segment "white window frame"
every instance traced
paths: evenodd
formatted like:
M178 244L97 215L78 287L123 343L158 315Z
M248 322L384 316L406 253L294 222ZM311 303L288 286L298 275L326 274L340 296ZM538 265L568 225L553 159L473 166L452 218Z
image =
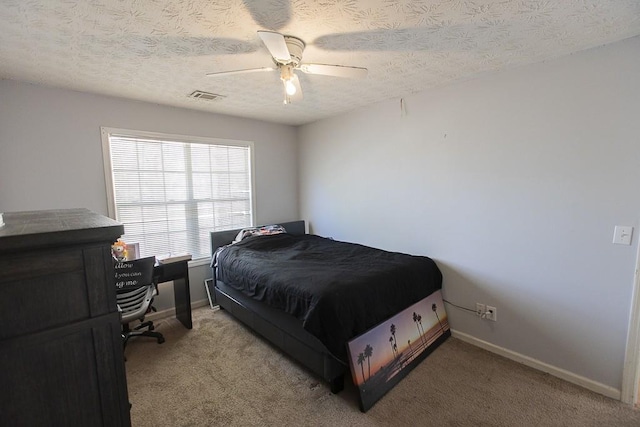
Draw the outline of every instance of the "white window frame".
M250 195L249 199L251 214L250 216L251 226L255 226L256 211L255 194L255 176L254 145L253 141L246 141L194 136L181 135L128 129L105 127L101 127L101 133L105 179L108 211L109 217L118 220L117 216L115 198L115 191L111 158L110 141L110 137L115 136L134 138L144 138L184 143L197 143L215 145L240 146L249 148L249 165L251 178L250 181ZM204 257L190 261L189 266L207 265L211 258ZM219 228L214 231L223 231L225 228Z

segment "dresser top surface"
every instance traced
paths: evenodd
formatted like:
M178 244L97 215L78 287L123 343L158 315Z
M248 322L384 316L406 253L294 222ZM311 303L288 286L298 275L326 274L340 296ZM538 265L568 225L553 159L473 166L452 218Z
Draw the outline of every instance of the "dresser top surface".
M84 243L92 241L114 241L124 233L123 225L112 219L84 208L77 209L43 210L39 211L7 212L3 214L4 225L0 227L0 251L20 248L65 245L76 243Z

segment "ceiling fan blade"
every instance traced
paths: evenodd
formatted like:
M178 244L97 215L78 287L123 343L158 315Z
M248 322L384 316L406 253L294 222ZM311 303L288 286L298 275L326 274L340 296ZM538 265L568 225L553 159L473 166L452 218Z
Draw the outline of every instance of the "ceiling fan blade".
M291 60L291 56L283 35L279 33L267 31L258 31L258 35L261 39L275 60L285 63L289 63Z
M363 78L367 76L368 71L366 68L346 66L321 64L301 64L299 69L305 73L312 74L316 74L348 78Z
M205 75L210 76L224 76L241 74L257 72L266 71L273 71L276 69L274 68L268 67L264 67L262 68L256 68L246 69L227 71L208 73Z

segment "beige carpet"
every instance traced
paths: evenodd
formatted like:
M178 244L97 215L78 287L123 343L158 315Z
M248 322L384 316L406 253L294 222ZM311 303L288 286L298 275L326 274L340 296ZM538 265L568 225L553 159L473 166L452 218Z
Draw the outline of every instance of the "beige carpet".
M359 412L356 390L349 379L343 392L333 396L327 385L248 330L224 311L213 311L208 307L194 310L194 329L188 332L176 319L156 321L156 328L165 335L166 342L160 346L153 339L137 338L132 340L126 350L126 365L133 426L484 426L640 426L640 411L618 402L511 361L453 338L444 343L365 414Z

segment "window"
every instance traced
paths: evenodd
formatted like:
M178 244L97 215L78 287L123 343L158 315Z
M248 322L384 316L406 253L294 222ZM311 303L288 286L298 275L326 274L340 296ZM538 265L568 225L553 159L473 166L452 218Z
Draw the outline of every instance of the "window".
M141 257L174 253L189 253L196 259L210 257L210 245L209 232L253 226L253 199L252 160L253 144L248 142L170 135L118 129L102 128L103 148L110 216L124 224L125 232L123 239L126 243L138 243Z

